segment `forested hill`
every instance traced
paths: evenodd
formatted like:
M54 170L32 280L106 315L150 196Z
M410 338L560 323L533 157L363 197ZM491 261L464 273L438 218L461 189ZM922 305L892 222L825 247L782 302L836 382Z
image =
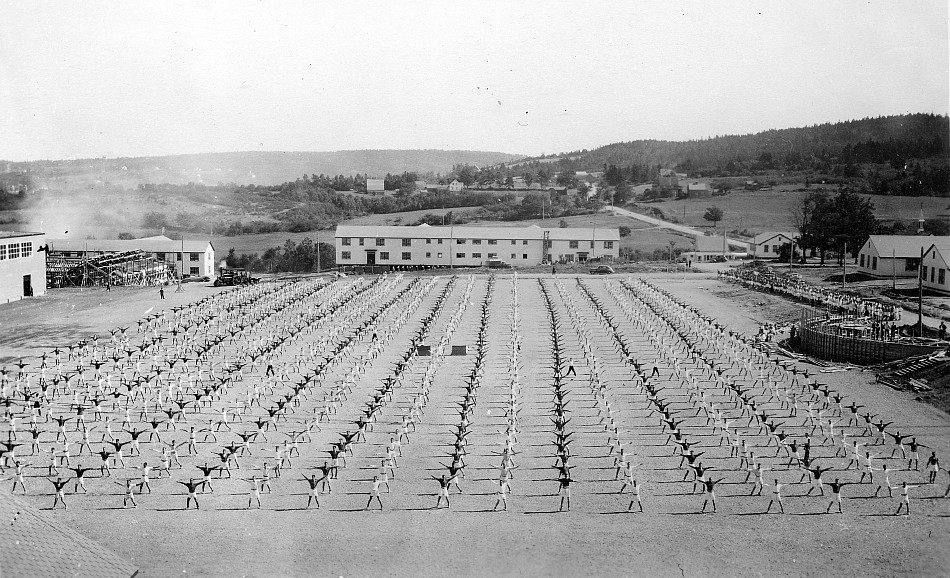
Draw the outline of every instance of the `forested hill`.
M104 183L131 188L146 183L186 184L193 183L212 185L223 183L274 185L297 179L304 175L319 174L352 176L359 174L381 178L388 173L398 174L408 170L420 173L449 173L454 165L467 163L481 166L510 161L520 156L505 153L456 150L353 150L325 152L245 152L193 154L172 156L86 159L22 162L0 161L0 175L18 175L34 187L61 188L67 183L73 187L100 188Z
M945 166L950 155L950 121L947 116L928 114L912 114L863 119L804 127L764 131L756 134L719 136L713 138L681 142L653 140L642 140L610 144L599 148L513 162L508 165L529 166L536 161L547 165L549 171L599 171L610 165L626 169L630 180L650 180L657 168L674 168L679 172L705 176L736 176L767 171L805 171L845 177L863 177L873 181L875 167L861 165L887 165L896 170L904 168L908 161L922 161L922 169L927 171ZM949 175L942 172L934 177L945 180Z

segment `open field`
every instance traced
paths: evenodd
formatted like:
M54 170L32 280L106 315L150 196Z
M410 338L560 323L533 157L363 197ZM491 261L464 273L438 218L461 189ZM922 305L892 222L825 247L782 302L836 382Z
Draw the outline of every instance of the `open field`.
M702 218L707 207L716 206L723 210L724 218L718 225L719 231L725 225L727 230L739 229L741 216L741 229L754 233L773 231L795 231L793 211L805 193L797 191L801 186L776 186L774 190L756 191L734 190L726 196L641 203L640 207L654 207L663 211L667 218L674 216L681 223L695 227L712 229L711 224ZM933 197L900 197L873 195L861 195L874 203L876 216L879 220L886 221L897 219L905 221L916 220L922 209L926 219L950 219L950 199ZM825 187L834 195L836 187Z
M69 510L49 510L50 515L139 565L141 576L192 575L715 575L942 575L950 571L950 498L945 498L947 474L911 490L911 516L894 516L901 490L889 497L879 470L872 481L861 479L868 468L849 469L850 453L841 449L845 431L890 468L889 484L927 482L925 470L908 469L900 448L859 426L841 406L855 402L899 432L913 436L943 458L950 449L950 416L871 381L872 374L851 371L814 375L815 366L797 365L843 396L840 405L816 392L811 402L834 427L809 423L803 377L782 369L670 301L659 287L743 335L753 335L761 323L794 314L775 299L743 298L710 275L664 275L599 277L504 274L450 277L395 276L304 281L285 286L267 283L235 292L189 284L182 295L169 290L163 302L152 289L63 292L0 307L0 346L8 357L28 356L35 388L40 353L100 334L96 352L64 364L71 375L80 362L89 387L71 381L51 394L52 416L73 416L66 433L72 445L71 463L90 467L85 493L66 492ZM130 431L141 431L140 455L110 465L110 477L100 477L101 458L82 450L71 390L96 395L92 356L108 359L102 371L135 383L136 370L170 382L169 360L189 358L176 367L183 389L134 386L96 420L90 399L85 416L96 452L107 422L120 442L127 398ZM832 497L828 485L812 496L807 471L766 433L769 422L799 445L811 433L812 467L832 468L821 479L846 481L842 514L825 514ZM350 445L329 493L319 493L320 509L307 509L307 475L318 472L343 432L356 432L366 415L374 425ZM46 480L48 456L28 455L29 416L19 419L27 501L45 509L53 504L52 485ZM671 435L674 430L692 444L717 487L717 513L702 513L704 498ZM123 509L124 479L141 480L140 461L159 467L163 450L177 444L181 465L151 472L150 492L135 495L139 507ZM447 473L457 431L467 431L460 490L450 485L451 507L435 508L439 486L431 477ZM559 512L556 432L570 437L571 511ZM634 495L614 477L618 448L624 449L640 486L644 513L626 511ZM197 465L229 465L210 478L214 492L197 492L201 510L187 509L183 482L202 477ZM508 512L493 512L505 447L514 451ZM765 490L757 496L756 475L724 439L742 440L763 467ZM131 360L114 362L109 330L126 326ZM392 474L381 494L382 511L364 511L375 475ZM56 423L39 421L39 446L58 452ZM407 417L413 419L392 469L382 466ZM259 508L247 509L252 478L269 475ZM766 511L775 479L781 480L786 515ZM578 369L576 376L557 377L555 352ZM422 330L433 356L410 355ZM467 345L467 356L443 355L440 345ZM235 456L223 461L215 454L231 442ZM620 343L642 368L643 377L619 350ZM797 413L781 392L798 392ZM163 312L140 332L136 320ZM216 299L181 310L182 306L213 294ZM725 372L721 382L699 358ZM193 379L200 378L212 392L202 396ZM285 462L279 448L297 439ZM660 421L658 408L670 413L669 426ZM192 426L198 430L193 449L187 443ZM689 334L690 347L669 326ZM559 407L569 421L551 421ZM285 400L273 423L267 415Z

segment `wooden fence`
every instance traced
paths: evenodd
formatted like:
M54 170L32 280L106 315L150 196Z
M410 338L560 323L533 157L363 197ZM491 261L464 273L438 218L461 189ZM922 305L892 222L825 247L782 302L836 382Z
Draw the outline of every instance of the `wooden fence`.
M935 353L946 349L946 346L866 338L845 334L832 330L828 323L846 323L850 321L858 322L859 318L839 315L833 316L820 312L803 310L797 332L797 349L802 352L824 360L865 365L884 363L912 356Z

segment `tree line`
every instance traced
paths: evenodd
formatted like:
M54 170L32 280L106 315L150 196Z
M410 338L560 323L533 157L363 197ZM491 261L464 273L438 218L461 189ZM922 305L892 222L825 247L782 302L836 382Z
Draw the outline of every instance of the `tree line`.
M333 244L320 242L318 247L313 239L306 238L298 243L288 239L283 246L279 246L268 249L261 254L255 253L247 253L237 254L232 246L225 259L229 267L246 269L250 271L275 273L288 272L318 272L318 249L319 251L319 271L331 270L335 268L335 250Z
M672 168L691 176L722 177L793 172L812 173L816 180L840 179L841 183L867 187L870 193L884 194L945 196L950 193L950 123L947 116L928 114L911 114L857 120L806 127L766 131L748 135L731 135L688 141L641 140L616 143L590 150L576 151L543 159L550 172L605 171L605 181L611 185L654 181L661 168ZM532 166L530 161L519 161L518 166Z

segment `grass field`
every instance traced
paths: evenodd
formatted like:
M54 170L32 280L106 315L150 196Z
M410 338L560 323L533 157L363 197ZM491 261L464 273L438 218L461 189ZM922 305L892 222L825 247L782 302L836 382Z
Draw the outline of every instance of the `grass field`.
M842 415L831 438L813 434L811 456L845 482L844 514L825 514L832 497L808 494L811 486L729 390L694 366L693 381L726 415L773 478L785 482L785 515L765 512L770 494L755 495L754 480L695 402L696 392L673 375L688 362L673 332L652 316L642 300L659 299L630 277L518 276L503 274L490 287L488 275L460 276L450 288L447 278L423 277L407 292L414 278L390 275L365 294L348 296L361 280L352 276L299 301L308 286L296 285L215 325L176 337L212 335L254 311L271 312L210 353L220 377L231 363L324 306L339 302L345 306L279 347L272 363L290 379L267 380L263 366L248 366L220 395L182 416L187 422L159 427L160 440L143 440L141 461L157 464L163 444L187 441L188 427L209 427L225 406L239 410L252 389L263 383L263 399L213 440L200 434L195 453L180 448L182 467L152 478L151 492L136 496L140 507L123 509L121 480L141 475L133 466L112 468L112 478L100 478L97 468L87 480L88 493L67 492L70 510L48 510L49 515L139 565L141 576L196 575L230 576L351 575L572 575L743 576L775 575L894 576L945 575L950 569L950 499L942 497L948 475L913 490L910 516L892 516L900 500L880 494L880 473L871 484L838 453L836 438L845 430L891 467L890 484L926 482L926 473L909 469L891 442L884 445ZM105 347L112 327L131 327L132 345L147 338L135 332L137 318L181 306L223 290L193 284L161 301L152 289L53 292L48 296L0 307L0 345L38 366L37 354L97 333ZM230 477L213 478L214 493L198 493L201 509L186 510L181 480L199 477L197 466L215 459L214 451L254 425L301 378L291 362L335 354L316 345L333 335L354 335L352 350L329 368L261 439L253 437ZM950 449L950 416L874 382L872 374L853 371L817 374L818 367L796 364L845 397L945 457ZM320 495L320 509L306 509L307 490L302 476L324 462L331 443L349 430L407 350L422 318L441 302L425 343L467 344L468 355L415 357L387 398L365 440L354 445L329 494ZM706 275L649 276L645 279L743 335L754 335L760 323L792 315L794 307L772 296L747 294ZM677 450L614 341L626 343L647 372L657 366L659 393L719 484L717 514L707 513ZM561 382L570 404L572 503L569 511L560 512L551 418L554 405L552 327L541 285L547 289L563 352L576 366L579 375ZM437 484L430 477L444 474L466 392L480 330L487 338L466 450L462 494L452 487L450 508L435 508ZM330 391L346 380L353 383L338 409L314 431L261 498L261 509L248 509L248 479L276 461L274 449L325 406ZM382 499L384 511L362 511L391 439L424 390L425 405ZM716 356L730 381L755 390L758 407L796 440L811 432L802 406L798 418L751 376L738 374L730 353ZM517 407L514 479L508 512L494 512L499 453L505 447L506 407L513 394ZM631 458L641 483L644 513L627 513L630 493L620 494L614 471L614 437ZM27 501L46 510L53 501L39 456L26 472ZM512 390L509 339L520 337L520 384ZM55 423L42 424L41 446L55 447ZM604 427L604 401L610 402L616 431ZM53 400L56 415L67 412L71 395ZM122 410L104 408L118 433ZM94 467L100 458L81 453L72 459ZM791 373L777 373L775 379L791 389ZM132 413L133 429L147 428L137 411ZM602 321L605 314L619 323L614 331ZM591 388L596 373L606 387ZM291 305L272 312L285 298Z
M777 186L774 190L754 191L735 190L724 196L698 199L668 200L657 202L641 203L641 207L654 207L660 209L669 218L674 215L678 221L689 226L712 229L711 224L702 218L707 207L716 206L723 210L724 218L718 225L720 231L724 224L727 230L744 229L752 233L772 231L792 231L796 230L793 212L804 193L797 191L798 186ZM874 202L877 219L885 221L897 219L905 221L916 220L922 209L926 219L950 220L950 199L930 197L916 198L862 195Z

